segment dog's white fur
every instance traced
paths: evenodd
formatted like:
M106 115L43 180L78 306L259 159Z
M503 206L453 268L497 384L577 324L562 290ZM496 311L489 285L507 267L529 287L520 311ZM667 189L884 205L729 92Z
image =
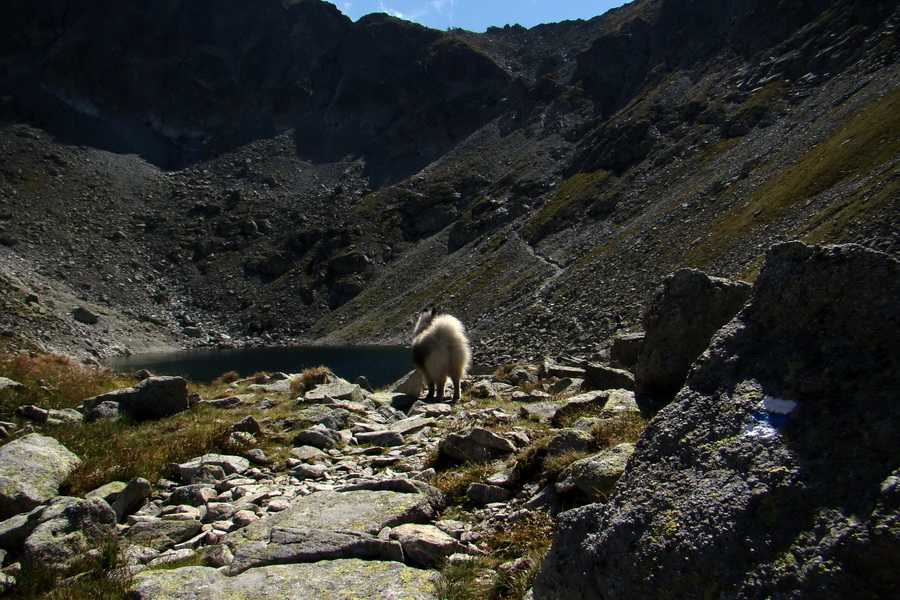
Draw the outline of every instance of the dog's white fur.
M460 400L460 382L465 378L470 359L469 343L462 323L456 318L448 314L443 314L436 308L422 310L415 326L411 346L414 365L421 372L429 390L425 400L432 400L437 392L437 402L443 401L444 386L448 377L453 381L453 400Z

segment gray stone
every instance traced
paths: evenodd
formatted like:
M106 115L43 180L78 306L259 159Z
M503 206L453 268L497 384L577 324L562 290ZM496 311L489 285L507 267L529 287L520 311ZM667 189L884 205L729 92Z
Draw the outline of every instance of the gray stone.
M316 425L320 425L327 429L336 431L347 427L350 414L348 410L341 408L336 408L320 405L315 405L298 412L296 416L299 420Z
M475 482L469 485L466 492L467 498L477 506L485 506L489 504L509 501L514 495L511 490L495 485Z
M300 446L291 448L290 453L296 459L304 461L317 460L324 458L328 456L325 452L315 447L306 445L307 446Z
M325 449L333 448L344 441L339 433L320 425L315 426L300 432L294 437L294 444L300 446L311 446L316 448Z
M223 598L241 598L245 600L263 600L274 598L289 600L347 600L350 596L383 600L434 600L433 572L410 567L398 562L347 559L326 561L308 564L275 565L251 569L231 578L217 569L209 567L185 567L173 570L147 571L137 574L129 597L135 600L157 600L161 598L172 600L219 600Z
M212 465L221 467L226 475L237 473L242 474L250 468L250 464L247 459L239 456L210 453L193 459L177 466L180 479L184 482L190 482L195 475L206 465Z
M402 446L405 442L404 435L396 431L387 431L360 432L354 436L358 444L370 444L378 446L389 447Z
M419 396L424 386L424 380L422 374L417 370L413 370L389 387L389 390L394 393L412 397L412 401Z
M318 464L301 464L288 471L290 475L298 479L320 479L324 477L327 470L326 466Z
M248 416L231 426L232 431L249 433L253 435L260 433L262 429L260 423L252 416Z
M78 457L53 438L34 433L12 441L0 448L0 519L6 519L14 515L29 511L58 493L59 485L81 462Z
M84 495L86 499L99 498L104 500L111 505L127 485L125 482L117 481L112 481L97 488Z
M593 436L588 432L579 429L565 428L554 434L548 443L547 448L547 457L555 457L570 453L583 453L597 450L597 443Z
M360 386L344 381L338 381L338 382L322 384L317 386L306 393L304 397L307 402L326 402L332 400L345 400L355 402L361 402L366 398L366 393Z
M560 474L555 485L556 490L561 493L568 493L577 489L595 501L606 501L611 494L616 483L623 473L628 460L634 452L634 444L623 443L587 458L573 462Z
M36 519L30 519L28 513L23 513L9 518L0 522L0 548L7 549L19 548L39 523Z
M465 547L455 539L434 526L426 524L404 524L390 530L391 539L397 540L401 545L405 559L409 565L424 568L433 568L441 566L446 558L452 554L464 551Z
M558 380L551 384L548 391L551 395L567 395L576 394L582 391L585 379L579 378L570 378L566 377Z
M629 414L634 415L640 415L642 412L636 400L635 393L627 390L611 390L607 400L600 415L603 419L617 417L621 417Z
M294 502L289 509L273 513L227 536L225 540L235 556L230 572L239 573L253 567L291 562L308 562L341 558L360 558L384 560L399 560L402 556L399 545L375 537L384 527L393 527L406 523L422 523L430 521L434 514L434 510L427 498L420 494L408 494L385 491L358 491L341 492L323 491L305 496Z
M439 445L441 452L459 461L477 463L504 457L515 452L517 447L508 439L483 428L475 428L464 434L452 433L442 440Z
M607 505L588 505L560 515L558 530L534 584L534 598L653 598L662 590L677 590L680 597L760 598L784 596L798 598L887 598L900 584L900 474L895 457L900 456L900 403L889 401L900 387L897 333L900 329L900 263L896 258L857 246L811 247L797 242L771 247L746 307L715 336L707 352L696 362L678 396L649 423Z
M202 526L200 520L169 520L151 518L133 523L124 535L131 543L152 548L159 551L163 551L171 548L178 543L188 540L199 533Z
M683 385L691 365L707 348L714 333L734 317L748 299L751 287L749 283L710 277L697 269L682 269L669 276L644 314L643 321L645 340L635 367L635 390L662 403L669 402Z
M397 478L366 481L339 487L335 490L341 492L358 490L381 491L390 491L411 494L422 494L436 511L440 511L446 507L446 499L442 491L426 482L415 479Z
M75 320L81 323L91 325L96 324L99 320L99 315L93 311L83 306L79 306L72 310L72 315Z
M541 423L550 423L555 417L557 412L562 405L560 402L548 401L543 402L537 402L519 407L519 414L524 419Z
M86 553L99 547L113 539L115 535L115 514L107 503L100 499L84 499L65 497L57 497L50 501L38 518L38 525L23 543L23 555L25 560L51 569L66 570L70 568Z
M24 390L27 387L22 384L11 379L4 377L0 377L0 389Z
M617 364L629 369L633 369L642 350L645 338L644 331L639 332L628 333L615 337L611 346L609 355L611 363Z
M628 371L598 364L588 363L585 367L588 381L593 388L598 390L621 389L634 390L634 376Z
M112 504L112 508L119 523L123 523L128 515L132 514L138 510L150 496L151 492L151 485L145 478L133 478L124 486Z
M107 400L94 405L85 411L85 417L88 422L92 422L104 419L117 419L121 416L120 405L118 402Z
M90 413L97 405L107 401L118 402L120 409L139 420L161 418L186 410L188 406L188 394L187 381L180 377L159 376L147 378L134 387L121 389L88 399L84 403L85 412Z

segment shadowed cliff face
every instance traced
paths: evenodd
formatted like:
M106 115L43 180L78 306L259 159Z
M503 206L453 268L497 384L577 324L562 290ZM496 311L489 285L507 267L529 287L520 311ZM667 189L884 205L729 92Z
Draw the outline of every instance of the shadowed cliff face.
M685 266L716 276L753 278L766 248L777 241L855 242L890 252L897 248L898 67L895 4L857 1L639 0L591 20L473 32L432 30L382 14L352 22L327 2L262 0L8 1L0 7L0 257L11 271L36 273L72 297L162 328L181 346L217 342L223 334L237 340L402 341L410 314L438 302L462 318L474 335L476 356L531 358L556 350L592 354L615 331L638 326L644 306L665 276ZM95 356L118 352L131 343L102 322L92 330L78 323L73 344L96 335ZM11 327L37 328L49 305L26 303L6 319ZM22 275L15 285L25 299L39 285ZM72 307L56 302L66 333Z
M385 147L395 163L424 164L420 157L435 155L497 114L502 99L515 92L510 86L512 78L483 53L447 35L382 15L372 15L354 24L329 3L314 1L284 3L276 0L240 1L153 1L136 4L103 1L65 2L59 0L46 3L11 2L6 8L12 12L4 32L3 63L10 71L2 84L16 96L20 110L36 122L77 142L140 155L166 169L207 158L240 144L297 127L298 153L315 160L330 160L348 155L382 155ZM397 167L382 164L379 171Z

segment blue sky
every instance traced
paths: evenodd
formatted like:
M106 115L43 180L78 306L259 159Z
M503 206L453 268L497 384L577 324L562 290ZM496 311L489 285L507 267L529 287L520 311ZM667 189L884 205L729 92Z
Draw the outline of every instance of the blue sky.
M518 24L529 28L539 24L575 19L589 19L625 3L625 0L331 0L343 13L355 21L368 13L383 12L436 29L444 30L450 27L458 27L477 32L484 32L488 27Z

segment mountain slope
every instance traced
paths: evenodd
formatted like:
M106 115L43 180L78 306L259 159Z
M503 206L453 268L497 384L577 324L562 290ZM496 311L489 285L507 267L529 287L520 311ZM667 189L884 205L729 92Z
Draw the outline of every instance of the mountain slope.
M442 304L470 325L481 363L566 351L591 354L614 332L638 325L643 305L665 274L681 266L699 267L715 275L752 278L765 249L774 241L857 242L896 253L898 133L897 7L892 3L640 0L594 19L535 27L439 32L377 14L352 24L330 5L315 0L208 3L153 2L138 10L118 2L16 4L2 48L2 153L3 265L25 264L117 318L139 323L137 334L75 324L80 340L62 344L76 352L86 338L95 356L121 351L143 335L163 335L179 346L220 340L223 333L239 341L305 339L366 342L403 340L412 314L426 304ZM50 314L72 321L59 304L38 320L33 303L7 317L8 328L45 329L45 343L59 342Z

